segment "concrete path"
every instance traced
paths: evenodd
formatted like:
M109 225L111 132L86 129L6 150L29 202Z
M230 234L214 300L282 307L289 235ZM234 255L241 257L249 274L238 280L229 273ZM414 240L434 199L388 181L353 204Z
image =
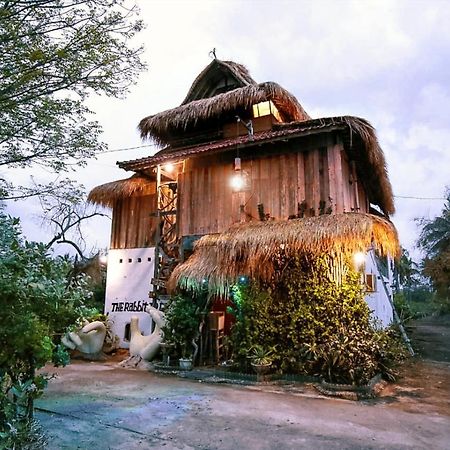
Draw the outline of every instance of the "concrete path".
M145 371L116 368L113 363L75 362L64 369L56 369L57 377L51 381L44 397L36 402L37 416L49 437L48 450L77 449L220 449L450 449L450 366L446 361L416 361L405 367L405 376L398 384L390 385L378 400L357 402L322 397L307 386L242 386L216 385L153 374Z
M38 410L37 415L50 439L49 449L137 449L154 448L177 449L330 449L388 448L393 449L441 449L450 448L450 417L439 413L408 412L394 406L392 401L361 402L313 397L309 392L294 393L268 386L258 388L212 385L155 375L147 372L121 369L105 364L78 362L58 371L58 377L52 381L43 399L37 402Z

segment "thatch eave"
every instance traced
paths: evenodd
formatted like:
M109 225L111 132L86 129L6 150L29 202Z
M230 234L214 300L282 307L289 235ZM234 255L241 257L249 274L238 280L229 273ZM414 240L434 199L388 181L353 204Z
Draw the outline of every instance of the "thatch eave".
M88 203L100 205L105 207L112 208L117 200L137 196L141 196L155 194L156 185L155 180L139 174L135 174L129 178L118 180L100 185L92 189L89 194L87 199Z
M207 279L209 292L224 296L240 275L264 281L270 280L274 273L274 257L281 249L289 256L302 253L319 255L324 253L332 256L341 255L349 256L359 251L366 251L370 248L376 249L380 254L398 257L400 249L397 233L392 223L386 219L369 214L357 213L346 213L337 215L327 215L310 218L283 221L253 222L232 227L224 233L204 236L196 243L193 255L182 264L176 267L169 281L169 288L173 290L177 287L194 290L201 289Z
M255 85L251 84L237 89L208 98L196 100L172 109L161 112L155 115L149 116L141 120L138 127L143 139L149 138L160 145L170 144L174 132L182 133L190 127L194 127L197 123L219 117L224 114L242 108L249 108L255 104L270 100L274 103L286 121L295 121L310 120L309 116L294 96L276 83L267 82Z

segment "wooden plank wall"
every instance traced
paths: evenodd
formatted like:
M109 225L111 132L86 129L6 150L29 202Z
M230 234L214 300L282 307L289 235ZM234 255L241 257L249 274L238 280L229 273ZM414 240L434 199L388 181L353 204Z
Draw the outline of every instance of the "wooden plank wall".
M249 188L239 193L233 192L230 181L234 173L232 161L191 160L186 164L185 172L178 177L179 209L178 220L179 232L181 236L196 235L221 232L234 223L253 220L259 220L258 205L262 203L265 213L276 219L286 219L299 216L308 217L326 213L337 213L355 211L357 194L361 211L365 212L367 202L361 183L354 184L352 170L341 144L329 144L324 146L306 151L293 151L242 160L242 168L249 178Z
M134 248L142 248L154 246L154 239L157 223L157 218L149 216L156 211L156 194L142 196L134 196L116 201L113 210L112 226L110 247L113 249Z

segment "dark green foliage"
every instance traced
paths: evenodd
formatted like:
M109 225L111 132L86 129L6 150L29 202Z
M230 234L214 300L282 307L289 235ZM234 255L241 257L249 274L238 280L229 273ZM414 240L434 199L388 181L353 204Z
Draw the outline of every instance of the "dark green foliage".
M95 284L92 288L92 298L90 302L89 302L92 307L99 311L103 311L104 309L105 301L106 283L106 279L100 284ZM97 319L99 320L103 320L104 319Z
M200 333L199 327L205 315L205 309L207 306L207 298L204 294L192 297L185 294L179 294L171 299L165 311L166 324L163 329L164 335L164 342L171 343L175 346L175 352L178 356L187 357L191 357L195 347L193 343Z
M434 296L429 281L422 276L419 266L413 261L406 249L402 248L402 253L400 259L395 262L395 290L394 301L395 307L401 321L405 323L411 320L431 314L435 310L432 300Z
M450 312L450 189L447 189L446 198L443 209L440 215L431 220L423 218L417 220L422 229L418 241L418 246L424 251L426 256L423 263L423 274L431 279L434 289L441 304L441 309L443 313Z
M10 439L10 431L25 428L31 424L33 399L40 395L45 387L46 379L40 375L36 377L35 370L52 360L58 365L68 362L67 352L58 343L60 334L83 313L85 300L91 295L85 288L85 283L81 278L74 284L68 283L67 277L70 267L69 260L62 258L51 259L47 254L44 244L26 242L22 240L17 219L8 218L0 210L0 288L1 296L0 319L0 407L0 432L5 439Z
M233 311L237 320L232 332L232 340L236 360L244 367L249 350L256 345L278 349L273 356L274 365L285 372L322 376L329 382L364 384L378 372L389 366L385 361L385 347L388 340L383 331L376 331L371 325L369 308L364 300L358 274L349 270L344 282L339 285L327 277L328 270L326 258L314 258L301 257L287 261L282 261L279 266L285 268L280 282L271 286L260 286L253 284L247 287L235 287L233 292L234 304Z
M406 295L402 292L394 294L394 305L398 315L402 323L405 323L417 317L414 312L410 304L406 299Z

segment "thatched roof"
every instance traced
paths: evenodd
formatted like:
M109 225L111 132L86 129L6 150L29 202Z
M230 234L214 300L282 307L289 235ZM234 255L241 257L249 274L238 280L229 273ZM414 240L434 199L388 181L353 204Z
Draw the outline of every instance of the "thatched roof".
M233 88L242 87L249 85L257 85L256 81L251 77L246 67L241 64L236 63L232 61L222 61L218 59L214 59L197 77L194 81L185 98L181 105L187 104L192 101L210 97L216 94L218 88L223 88L222 84L225 77L227 86L225 86L226 90L232 90Z
M151 178L139 174L135 174L129 178L110 182L96 187L91 190L88 196L88 202L101 205L107 207L112 208L116 200L134 196L140 196L154 194L155 192L155 180L149 179Z
M359 179L363 183L371 203L379 206L385 214L391 214L395 211L392 188L388 176L384 154L378 142L374 128L369 122L361 118L349 116L338 116L276 125L275 130L256 133L252 140L247 136L241 136L230 139L225 139L204 144L173 149L169 147L162 150L153 156L130 161L118 162L119 167L128 170L142 170L166 162L173 162L190 157L235 150L238 145L241 150L254 148L254 152L260 152L263 144L277 141L304 137L313 134L336 131L341 131L345 140L345 146L351 159L355 161Z
M230 286L236 283L238 277L244 275L254 279L266 281L270 280L275 270L274 257L281 249L289 256L301 253L318 255L325 253L333 255L341 254L351 255L359 251L365 251L372 246L383 255L399 256L399 244L396 231L392 223L383 218L369 214L357 213L345 213L336 215L326 215L310 218L281 221L252 222L231 227L228 231L221 234L204 236L196 243L193 255L184 263L176 267L169 281L169 287L173 290L176 286L190 290L196 290L207 284L210 292L221 295L226 295Z
M271 100L275 105L286 122L306 120L310 118L294 96L277 84L272 82L257 84L252 84L207 98L192 101L175 108L142 119L138 126L140 130L142 138L150 138L160 145L170 144L175 135L179 134L200 122L216 118L240 108L249 108L255 104L266 101Z

